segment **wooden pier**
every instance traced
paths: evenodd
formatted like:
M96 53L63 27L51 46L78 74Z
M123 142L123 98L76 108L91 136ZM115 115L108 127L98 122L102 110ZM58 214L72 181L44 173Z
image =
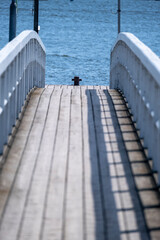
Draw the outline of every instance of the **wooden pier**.
M125 102L120 93L115 90L110 90L104 86L50 86L43 88L38 88L32 93L26 109L0 174L0 240L7 240L100 240L145 240L149 239L156 240L160 239L160 202L159 193L147 158Z

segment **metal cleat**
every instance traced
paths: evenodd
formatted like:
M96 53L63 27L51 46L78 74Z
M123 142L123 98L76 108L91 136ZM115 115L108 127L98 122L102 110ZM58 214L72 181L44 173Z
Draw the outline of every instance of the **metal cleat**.
M79 86L79 81L81 81L83 80L78 77L76 75L73 80L72 78L72 81L74 81L74 86Z

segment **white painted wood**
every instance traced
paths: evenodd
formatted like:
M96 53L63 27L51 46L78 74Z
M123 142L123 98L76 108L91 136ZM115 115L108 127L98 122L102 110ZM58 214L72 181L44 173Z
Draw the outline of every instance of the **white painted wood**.
M159 57L155 54L145 45L133 35L129 33L120 33L114 46L111 53L110 81L110 87L120 89L124 94L128 102L132 112L138 128L140 129L140 134L143 139L144 137L144 144L148 149L149 157L153 158L153 169L160 173L160 112L160 61ZM159 184L160 182L160 174L159 175Z
M113 52L116 45L120 43L120 41L126 44L129 49L131 50L134 55L136 55L140 62L147 70L153 77L157 82L159 85L160 83L160 77L159 79L160 73L160 60L158 56L147 46L142 42L134 35L131 33L123 32L118 35L118 36L115 44L111 50L111 52ZM129 64L131 64L130 62Z
M13 126L24 103L26 97L30 90L35 86L40 87L44 87L45 83L45 48L37 33L28 30L23 32L5 46L0 52L0 115L0 155L3 151L3 145L7 143L8 136L11 132Z
M26 30L21 33L4 47L0 52L0 64L2 64L2 66L0 70L0 74L1 76L6 69L13 61L21 51L27 44L31 39L34 39L35 43L37 40L41 46L42 49L45 53L45 47L40 38L38 34L37 35L34 31L28 30ZM29 50L32 51L33 51L33 49ZM42 60L40 59L39 59L40 61Z

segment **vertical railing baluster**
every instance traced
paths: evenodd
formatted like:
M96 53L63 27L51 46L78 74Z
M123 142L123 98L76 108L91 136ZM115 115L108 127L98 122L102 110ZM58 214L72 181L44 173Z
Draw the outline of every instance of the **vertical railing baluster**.
M117 41L111 53L110 81L110 88L118 88L123 91L131 108L134 118L136 122L136 126L140 129L140 137L144 138L144 147L148 147L148 157L152 157L153 161L153 170L158 171L159 183L160 185L160 110L160 81L159 83L160 75L160 61L158 57L149 49L133 35L129 33L120 33L118 37Z
M41 71L45 68L44 64L45 62L45 50L43 44L40 39L38 35L33 31L25 31L20 34L17 38L13 40L14 44L12 46L12 40L9 44L4 52L5 55L1 54L2 68L0 65L0 71L3 67L3 64L7 64L4 70L0 75L0 154L4 153L3 152L3 145L7 143L8 136L11 132L13 126L20 113L25 100L27 95L31 89L35 86L39 87L45 85L45 70ZM38 59L43 57L44 59ZM4 58L4 63L2 62ZM42 81L42 83L39 82Z

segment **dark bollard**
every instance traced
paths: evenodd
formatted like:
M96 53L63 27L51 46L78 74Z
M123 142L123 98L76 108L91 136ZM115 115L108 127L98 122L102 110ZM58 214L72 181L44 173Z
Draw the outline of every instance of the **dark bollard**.
M10 6L10 14L9 29L9 41L10 41L16 37L16 22L17 6L15 0L12 0L12 2Z
M76 75L73 80L72 78L72 81L74 81L74 86L79 86L79 81L81 81L83 80L78 77Z

